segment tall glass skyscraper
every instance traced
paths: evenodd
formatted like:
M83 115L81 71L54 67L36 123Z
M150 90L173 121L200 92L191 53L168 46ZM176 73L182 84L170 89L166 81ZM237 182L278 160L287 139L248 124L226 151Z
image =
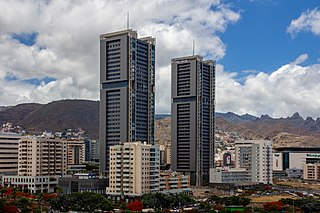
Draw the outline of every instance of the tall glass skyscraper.
M172 73L171 104L172 124L171 122L172 152L172 168L177 171L190 176L192 185L202 186L205 183L209 183L209 169L214 167L214 132L215 94L215 66L213 60L203 61L202 56L190 56L188 57L174 58L171 63Z
M155 81L155 39L151 37L139 38L136 31L130 29L122 31L100 35L100 129L100 172L108 175L109 167L109 146L124 142L145 141L149 144L154 144L154 113L155 93L154 89Z

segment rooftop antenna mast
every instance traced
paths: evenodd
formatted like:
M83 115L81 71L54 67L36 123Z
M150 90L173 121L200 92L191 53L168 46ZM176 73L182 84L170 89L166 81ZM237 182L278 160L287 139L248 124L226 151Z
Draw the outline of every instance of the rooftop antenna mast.
M127 30L129 30L129 24L130 22L129 23L130 19L129 21L130 16L129 18L129 12L127 12Z
M192 50L192 54L194 57L195 49L195 40L193 40Z

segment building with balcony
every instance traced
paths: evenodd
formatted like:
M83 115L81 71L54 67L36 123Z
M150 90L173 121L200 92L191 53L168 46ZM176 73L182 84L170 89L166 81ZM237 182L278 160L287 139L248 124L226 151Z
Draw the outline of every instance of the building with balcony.
M235 168L246 168L250 176L251 182L255 182L267 184L271 184L272 182L273 161L272 154L272 141L264 140L236 140L235 143Z
M320 162L315 162L317 163L308 163L304 164L303 173L303 179L308 180L318 180L316 181L320 180Z
M79 165L85 162L85 142L82 140L66 140L68 141L64 141L64 143L67 149L67 164L70 165Z
M66 174L67 161L67 157L66 152L67 147L64 140L58 139L46 138L31 136L27 136L22 138L19 142L18 175L21 176L51 176L62 175Z
M160 162L159 150L157 146L150 145L145 143L137 142L127 142L116 145L110 147L110 160L109 183L109 187L107 187L106 194L112 197L118 197L123 196L128 197L137 197L141 196L146 193L155 192L159 192Z
M18 134L12 133L0 133L0 176L5 175L17 175L18 173L18 151L19 141L23 136Z

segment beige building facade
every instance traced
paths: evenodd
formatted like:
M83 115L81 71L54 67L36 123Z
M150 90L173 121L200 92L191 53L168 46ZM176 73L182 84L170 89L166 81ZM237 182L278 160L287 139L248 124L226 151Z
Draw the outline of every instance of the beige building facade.
M28 136L21 139L19 143L19 163L18 176L45 176L64 175L66 171L66 165L67 157L65 153L66 147L64 140L58 139L44 138L32 136Z
M128 196L140 196L146 193L155 192L159 191L159 176L160 168L159 151L158 147L138 142L128 142L126 143L122 143L119 145L115 145L110 147L110 160L109 183L109 187L107 187L107 194L111 196L117 196L121 195Z
M17 175L18 171L18 149L19 141L23 136L18 134L12 133L0 133L0 176L5 175Z

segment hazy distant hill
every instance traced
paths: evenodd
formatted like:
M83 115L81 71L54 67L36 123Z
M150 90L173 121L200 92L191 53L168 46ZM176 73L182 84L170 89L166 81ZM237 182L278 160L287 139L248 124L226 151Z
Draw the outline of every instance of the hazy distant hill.
M84 128L92 138L98 138L99 128L99 102L86 100L61 100L45 104L38 104L34 103L26 104L21 104L10 107L0 107L0 124L9 122L21 126L30 131L39 132L46 130L59 131L68 128ZM299 144L305 146L320 146L320 118L315 120L309 117L304 120L297 112L290 117L274 119L267 115L264 115L259 118L248 114L242 115L238 115L229 111L228 113L217 113L216 118L217 129L232 132L232 131L240 133L241 136L248 139L271 139L275 140L277 144L290 144L295 145ZM166 141L170 140L171 124L171 118L170 114L157 114L155 129L160 128L156 132L155 138Z
M222 113L217 112L216 115L217 118L223 118L223 119L232 123L241 123L254 120L258 118L252 115L247 114L243 115L238 115L232 112Z

